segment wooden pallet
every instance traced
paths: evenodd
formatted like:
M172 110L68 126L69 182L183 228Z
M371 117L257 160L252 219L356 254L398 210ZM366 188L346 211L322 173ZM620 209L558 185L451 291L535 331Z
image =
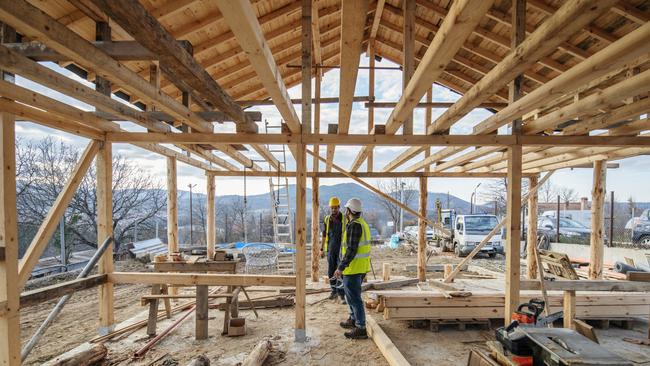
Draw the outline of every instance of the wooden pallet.
M490 319L444 319L442 320L429 320L429 330L433 332L439 332L441 327L456 327L458 331L463 331L467 329L467 326L476 326L481 328L487 330L491 329L491 323Z
M572 280L577 280L579 279L578 275L573 267L569 258L566 254L539 249L539 256L545 271L559 277Z

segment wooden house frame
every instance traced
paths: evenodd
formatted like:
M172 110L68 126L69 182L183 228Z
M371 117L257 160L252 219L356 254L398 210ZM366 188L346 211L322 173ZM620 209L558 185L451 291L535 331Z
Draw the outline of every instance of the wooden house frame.
M572 167L594 166L590 278L601 279L603 258L602 209L604 198L606 162L649 153L650 77L650 11L645 0L250 0L233 1L169 0L0 0L1 37L0 54L0 136L0 363L4 365L20 365L20 293L82 178L94 159L97 169L98 241L112 235L111 143L127 142L167 158L168 230L169 251L177 250L176 166L178 161L205 171L208 196L208 252L213 251L215 235L215 188L222 176L266 176L279 174L296 177L296 276L188 274L115 273L110 250L100 262L98 279L86 286L99 286L100 331L106 332L114 325L113 284L126 283L296 286L295 328L297 341L305 340L306 234L306 178L317 188L320 178L349 177L365 184L363 177L417 177L424 192L429 177L508 177L507 238L520 237L521 178L536 186L541 173ZM23 259L18 261L15 185L15 121L24 119L91 140ZM381 57L401 65L405 87L399 102L382 104L374 101L375 59ZM323 134L320 117L322 75L334 67L340 68L340 95L330 100L339 104L338 123ZM519 241L507 239L506 314L518 305L520 288ZM15 74L96 107L97 112L87 112L14 84ZM274 104L285 122L282 133L261 134L254 120L260 116L245 107ZM494 114L474 127L472 135L448 134L451 127L475 108L489 108ZM296 163L296 170L277 172L279 163L266 144L287 144ZM369 54L369 97L364 99L354 95L362 52ZM380 169L374 166L373 149L379 146L408 146L407 150ZM336 146L362 146L349 168L334 165ZM94 89L44 66L37 61L54 61L95 83ZM463 95L454 103L435 101L430 90L434 82ZM425 135L413 135L413 108L426 108ZM367 101L368 121L351 121L352 102ZM240 150L241 144L257 152L275 169L267 171ZM286 89L301 84L300 117ZM235 123L236 133L214 133L213 122ZM419 243L418 277L425 278L424 242ZM147 132L126 131L116 121L129 121L146 128ZM387 121L375 121L374 108L393 108ZM368 123L368 134L349 134L350 124ZM420 199L420 231L426 228L426 197ZM311 278L317 282L318 260L312 256ZM527 203L533 213L537 197L531 193ZM447 109L433 121L431 108ZM529 278L534 277L533 256L529 255ZM528 238L535 238L535 224L528 224ZM318 194L314 194L312 213L318 213ZM127 100L135 109L114 99L112 95ZM307 154L313 157L314 165L307 167ZM161 145L172 144L189 154ZM509 124L506 134L496 130ZM365 161L367 172L359 171Z

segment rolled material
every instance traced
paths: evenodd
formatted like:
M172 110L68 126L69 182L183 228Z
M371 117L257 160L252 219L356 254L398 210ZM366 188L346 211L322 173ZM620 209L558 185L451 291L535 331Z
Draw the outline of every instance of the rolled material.
M644 266L636 266L636 267L623 262L617 261L615 264L614 270L619 273L626 274L631 271L642 272L650 272L648 267Z

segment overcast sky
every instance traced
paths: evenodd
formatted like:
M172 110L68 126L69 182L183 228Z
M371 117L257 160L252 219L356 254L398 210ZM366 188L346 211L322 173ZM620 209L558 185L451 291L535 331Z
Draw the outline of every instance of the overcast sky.
M650 159L647 155L619 161L620 168L607 171L607 191L614 190L618 201L631 197L638 201L650 201L650 192L647 188L650 177ZM142 169L165 181L165 157L125 144L114 144L113 153L123 155ZM429 178L429 191L450 193L467 200L478 183L485 187L489 179L451 178ZM32 123L22 122L16 126L17 138L36 140L51 136L82 148L89 140ZM551 179L552 184L572 188L581 196L591 197L592 169L564 170L556 172ZM401 94L401 72L397 70L376 70L375 96L377 101L397 101ZM178 162L178 179L179 189L187 189L188 184L197 184L196 191L205 192L204 175L203 171ZM90 112L93 107L19 77L16 83ZM452 127L451 134L470 134L473 126L491 115L488 110L478 109L466 116ZM354 103L350 125L350 133L366 133L368 111L362 103ZM217 178L217 195L243 194L242 178L224 178ZM339 71L335 69L326 73L322 82L322 97L338 97ZM375 169L378 170L407 148L385 146L375 150ZM328 124L338 122L338 104L321 104L321 131L326 133ZM341 146L336 149L335 162L345 168L349 168L360 147ZM248 195L268 192L268 178L248 178ZM460 96L445 88L433 85L433 101L456 101ZM277 125L281 118L274 106L260 106L250 109L262 111L263 119ZM368 70L360 70L355 95L368 96ZM424 130L424 109L416 109L414 113L414 134L422 134ZM386 122L391 109L375 109L375 123L382 124ZM321 179L321 185L331 185L343 182L352 182L348 179ZM216 126L217 132L234 132L234 123ZM133 131L144 131L140 127L128 122L120 122L123 128ZM72 78L85 82L69 72L52 64L47 65L52 68ZM300 98L300 85L288 90L292 98ZM397 66L389 61L377 62L377 66ZM433 109L433 119L443 113L443 109ZM288 170L294 170L294 165L289 153ZM365 54L361 56L361 65L369 64ZM253 158L261 158L253 151L244 153ZM401 167L406 167L420 159L422 155ZM218 153L220 157L233 162L228 156ZM299 117L300 105L295 105ZM308 167L313 166L308 155ZM260 122L260 132L265 127ZM325 155L323 146L320 154ZM365 163L360 170L365 171ZM377 183L373 178L369 183Z

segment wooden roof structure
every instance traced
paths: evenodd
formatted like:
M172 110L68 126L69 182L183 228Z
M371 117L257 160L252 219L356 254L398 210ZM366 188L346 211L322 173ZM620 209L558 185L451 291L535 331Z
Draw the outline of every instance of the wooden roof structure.
M115 42L140 42L138 50L148 55L138 55L134 47L111 51L120 64L147 81L152 64L161 63L160 91L180 103L184 89L191 97L191 110L197 112L220 110L232 119L231 113L242 114L237 105L250 106L272 97L291 133L299 132L300 123L296 110L286 97L286 90L302 82L301 68L302 6L300 1L266 0L252 1L250 6L232 10L231 19L243 21L247 15L257 23L250 30L232 29L217 1L139 1L140 7L170 39L185 41L179 45L190 50L197 73L207 73L194 80L182 80L177 70L167 69L163 56L153 56L164 49L152 50L156 38L144 39L153 28L140 33L127 14L114 14L105 6L87 1L54 0L45 2L34 1L31 11L41 10L46 16L88 42L96 38L96 20L108 20L112 29L111 40ZM546 29L546 35L525 51L523 62L508 58L511 53L512 6L510 0L499 0L483 13L475 16L475 22L461 40L448 42L442 50L453 53L432 81L463 95L470 91L479 93L466 96L453 106L429 128L428 133L442 134L473 108L492 103L491 110L505 115L495 124L478 124L474 134L492 133L512 116L503 110L508 100L508 85L517 70L501 70L499 66L517 66L522 75L521 91L524 98L619 40L639 30L637 38L643 38L650 14L647 1L624 0L580 14L578 5L572 7L562 1L533 0L526 3L525 32L530 35L554 21L564 29L561 39L546 42L553 29ZM400 65L404 64L405 24L412 24L407 31L413 42L412 63L418 68L437 34L443 31L443 23L451 8L451 1L416 0L406 23L402 1L372 1L347 11L359 13L349 26L343 22L343 4L335 0L314 1L312 28L314 76L318 76L334 67L341 67L341 74L358 70L358 57L365 50ZM634 135L647 125L641 122L630 123L647 112L649 103L646 88L627 88L626 97L610 100L582 101L611 87L643 74L648 68L648 54L644 47L636 47L634 53L598 74L600 78L573 80L555 85L566 88L555 94L538 97L518 114L525 119L523 134L585 135L591 131L613 129L608 135ZM462 173L504 172L503 146L491 146L474 149L469 145L441 149L427 158L406 163L426 149L414 145L380 170L417 172L434 165L433 172ZM535 173L565 166L584 165L596 151L610 158L620 158L646 152L641 147L620 151L605 150L598 144L599 149L583 149L567 162L564 150L536 146L525 149L524 172ZM263 169L233 145L187 144L200 162L214 163L216 170L240 171L241 165L257 170ZM99 73L92 61L75 59L48 44L44 37L25 28L22 42L33 41L55 49L51 52L35 51L36 46L12 49L36 60L54 60L92 80ZM120 80L112 80L112 92L143 108L155 103ZM208 76L215 81L220 93L227 95L232 105L217 107L215 102L192 83ZM207 121L186 121L171 114L173 127L189 126L193 133L211 129ZM352 60L341 60L350 56L341 51L341 43L362 42ZM339 116L338 134L346 134L350 122L349 111ZM349 168L356 172L372 149L365 147ZM396 133L402 121L385 121L388 136ZM252 146L260 155L277 164L261 144ZM341 95L341 111L351 107L350 95ZM341 37L341 29L347 26L351 29L349 40ZM328 148L328 172L335 153ZM223 158L215 157L211 149L224 151ZM250 57L261 48L265 54L255 58ZM166 126L158 132L179 132ZM352 39L355 26L362 36ZM278 74L277 88L269 88ZM370 138L360 145L370 145L374 140ZM564 3L563 14L555 13ZM418 100L425 95L418 91Z
M112 237L111 143L126 142L167 157L168 243L170 253L178 250L178 214L176 206L176 161L207 171L207 254L214 250L215 176L296 176L296 276L189 274L144 275L115 273L111 255L101 256L98 274L106 276L100 286L100 324L105 331L113 325L113 283L155 281L179 285L296 286L296 340L305 340L306 221L306 177L317 187L319 177L350 177L382 196L361 177L419 177L421 190L426 191L427 177L508 177L506 228L506 315L518 306L520 284L519 239L522 175L530 179L531 189L525 198L530 208L536 204L535 189L557 169L589 166L594 168L590 278L602 278L603 251L602 218L606 162L649 153L650 67L650 2L646 0L201 0L0 0L0 71L0 167L0 282L0 364L20 364L18 311L20 292L93 159L97 168L97 242ZM21 261L17 259L15 191L15 120L25 120L91 139L70 177ZM374 101L375 60L381 57L401 66L404 84L399 101ZM96 111L86 111L15 83L17 75L94 107ZM494 114L474 126L472 135L450 134L450 129L475 108L487 108ZM282 117L282 131L262 134L258 122L263 119L255 105L273 105ZM378 170L374 167L373 149L380 146L403 146L407 149ZM339 96L320 98L322 74L340 68ZM362 52L369 55L369 96L354 96ZM361 146L357 155L345 168L334 163L337 145ZM338 123L322 128L320 103L338 102ZM296 171L287 171L269 146L287 145L295 161ZM433 100L431 85L439 84L462 95L455 103ZM419 212L395 202L421 219L420 238L426 227L426 195L421 195ZM352 104L367 101L368 121L352 120ZM418 276L424 280L426 243L418 245ZM70 77L42 62L52 61L95 85ZM374 109L388 105L392 110L387 121L375 120ZM215 132L215 123L233 123L235 132ZM306 165L307 155L325 163L325 171ZM413 108L426 108L425 121L413 121ZM312 250L312 279L318 280L317 250ZM302 97L292 101L287 89L300 84ZM349 134L350 126L367 125L367 134ZM424 123L426 134L413 134L413 123ZM444 113L433 120L431 108L445 108ZM584 288L569 282L567 291ZM262 161L245 151L253 149ZM358 171L366 161L367 172Z

